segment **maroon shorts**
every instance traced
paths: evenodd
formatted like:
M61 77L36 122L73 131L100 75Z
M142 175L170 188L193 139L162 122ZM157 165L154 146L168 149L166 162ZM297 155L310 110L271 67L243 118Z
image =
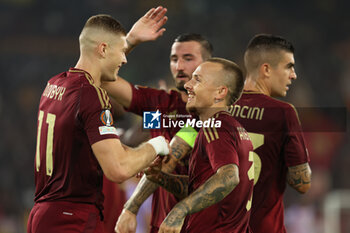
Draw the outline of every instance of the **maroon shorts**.
M36 203L32 209L29 216L27 228L27 233L48 233L46 232L55 233L79 233L103 233L104 231L102 222L100 218L100 211L94 205L68 202L62 201L56 201L54 202L48 202Z

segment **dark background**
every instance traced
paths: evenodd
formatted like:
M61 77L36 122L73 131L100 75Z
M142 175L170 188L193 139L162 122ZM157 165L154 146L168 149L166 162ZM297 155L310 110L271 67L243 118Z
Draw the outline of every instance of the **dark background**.
M36 138L37 110L40 96L49 78L74 66L79 58L78 36L86 20L93 14L102 13L110 14L120 21L127 29L150 8L160 5L167 7L169 18L164 36L154 42L149 42L138 47L128 57L128 64L122 67L120 75L134 83L152 86L157 86L158 80L163 79L171 86L172 79L169 69L169 52L173 40L179 33L192 32L201 33L211 41L214 47L214 55L235 61L241 65L245 47L252 36L258 33L269 33L281 35L294 43L295 48L296 70L298 78L294 83L285 100L294 104L304 117L302 123L310 128L305 136L308 144L313 172L313 186L309 193L302 197L292 190L287 190L286 199L286 223L290 232L323 232L324 226L323 203L332 192L341 189L350 189L349 175L350 157L349 134L350 78L350 2L337 0L282 1L266 0L214 0L169 0L165 1L147 0L70 0L0 0L0 68L1 72L0 105L0 233L25 232L26 218L33 204L34 184L33 170ZM350 214L345 209L342 213L341 232L350 232ZM301 224L301 228L295 229L292 224ZM303 107L308 107L308 113L303 113ZM328 126L334 130L324 130L324 126Z

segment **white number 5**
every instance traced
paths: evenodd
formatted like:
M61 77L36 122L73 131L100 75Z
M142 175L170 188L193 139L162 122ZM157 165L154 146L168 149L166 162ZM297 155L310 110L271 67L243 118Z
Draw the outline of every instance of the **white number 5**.
M256 184L259 178L261 170L261 166L262 166L260 157L259 156L256 152L252 151L250 151L249 154L249 161L251 161L254 163L253 164L248 171L248 176L249 180L253 179L254 177L254 185ZM264 144L264 134L248 133L253 145L253 151ZM247 211L249 211L251 207L252 201L252 196L250 200L248 200L246 207Z

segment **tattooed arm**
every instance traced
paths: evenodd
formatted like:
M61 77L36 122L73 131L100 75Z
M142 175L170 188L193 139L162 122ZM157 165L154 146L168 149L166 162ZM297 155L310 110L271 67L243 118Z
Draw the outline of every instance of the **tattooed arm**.
M136 216L143 202L160 186L146 179L145 174L141 179L132 195L129 200L125 203L124 208L116 224L115 230L120 233L127 232L136 232ZM162 171L171 173L175 168L178 161L182 160L185 155L187 155L191 148L186 142L179 137L175 136L170 143L172 154L166 159L164 159L162 166Z
M180 200L188 196L188 179L189 177L186 175L176 175L167 173L160 171L156 172L151 171L149 172L145 172L147 179L161 186L169 192L170 192L176 196Z
M288 167L288 171L287 178L288 184L296 190L301 193L306 193L309 189L311 185L311 170L308 163L303 164L291 167Z
M160 185L154 183L147 180L145 176L143 176L140 181L135 190L133 194L123 207L136 215L139 209L142 204ZM172 153L162 162L161 171L165 173L169 173L173 171L180 160L186 155L187 155L191 148L186 142L179 137L175 136L170 143Z
M164 159L161 171L158 166L150 167L144 171L145 172L147 179L160 186L161 186L176 196L180 200L187 196L188 192L188 175L178 175L170 174L176 166L179 161L183 156L187 154L187 152L191 150L191 147L182 139L177 136L175 136L172 141L171 148L173 153Z
M216 173L212 176L202 185L196 190L187 197L180 202L176 204L172 210L165 219L161 225L159 232L180 232L183 222L186 216L200 211L222 200L238 185L239 181L239 170L236 164L228 164L218 169Z

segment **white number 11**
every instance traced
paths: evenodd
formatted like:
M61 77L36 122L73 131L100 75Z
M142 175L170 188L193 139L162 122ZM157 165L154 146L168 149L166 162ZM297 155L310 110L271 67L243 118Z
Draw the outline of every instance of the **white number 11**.
M46 148L46 174L51 177L53 170L53 154L52 156L53 148L53 140L54 128L56 117L56 115L49 113L48 113L46 118L46 122L48 125L47 135ZM37 135L36 157L36 171L39 172L40 164L40 153L41 133L44 115L44 112L40 110L38 119L39 121Z

